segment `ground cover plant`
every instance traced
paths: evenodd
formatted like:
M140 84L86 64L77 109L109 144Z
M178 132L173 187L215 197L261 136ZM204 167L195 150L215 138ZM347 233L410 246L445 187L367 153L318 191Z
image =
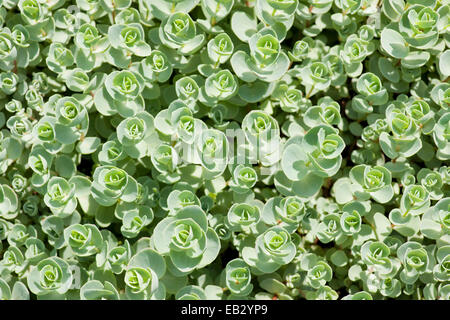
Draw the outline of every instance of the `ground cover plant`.
M0 11L0 299L351 299L450 299L450 27L450 0L1 0Z

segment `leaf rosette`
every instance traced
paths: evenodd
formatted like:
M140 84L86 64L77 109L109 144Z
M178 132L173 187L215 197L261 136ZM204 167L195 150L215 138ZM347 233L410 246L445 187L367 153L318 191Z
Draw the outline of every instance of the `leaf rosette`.
M446 235L450 234L450 212L449 208L450 204L450 198L447 197L440 200L433 206L426 210L422 217L420 229L424 236L430 239L438 239Z
M382 295L387 297L396 298L401 294L401 289L402 285L400 280L393 278L386 278L381 281L379 290Z
M307 57L310 49L314 44L312 39L306 37L301 40L296 41L292 49L292 51L288 52L288 55L292 61L301 61Z
M304 122L311 128L323 124L331 126L340 126L342 119L340 113L340 108L339 104L335 101L328 97L325 97L318 100L318 105L309 107L306 111L304 115Z
M23 141L29 141L32 137L33 124L27 119L20 116L13 116L8 119L8 120L6 124L11 133L11 135L20 139Z
M11 35L8 29L6 29L2 32L0 32L0 49L1 47L0 54L1 61L0 64L0 68L5 71L8 71L12 69L12 65L8 65L16 58L17 54L17 50L11 38Z
M421 49L427 49L433 47L439 38L439 32L437 26L439 15L432 8L419 4L415 4L404 11L399 22L399 30L409 44L414 47Z
M255 154L256 159L263 161L273 156L275 161L279 159L280 151L280 130L278 122L270 115L263 111L252 110L246 115L242 121L242 125L241 127L246 139L255 150L256 156Z
M99 161L101 165L105 165L118 166L118 163L126 158L126 155L123 150L122 144L116 139L105 142L102 146L101 149L98 155Z
M80 289L80 300L120 300L119 294L113 284L107 281L103 283L97 280L88 280Z
M281 83L274 92L273 96L279 100L280 107L283 111L291 113L299 112L298 111L305 108L305 100L301 91L292 86L288 86L287 84Z
M358 36L354 35L350 35L347 39L341 51L340 52L340 56L345 64L346 68L346 71L352 75L354 75L353 70L358 69L362 71L362 67L361 63L370 53L368 50L367 43L359 38ZM360 74L356 74L357 76Z
M1 265L9 271L17 274L21 274L23 270L28 266L25 262L25 258L21 250L18 248L14 246L10 246L5 250L3 254L3 259L0 261Z
M141 61L139 65L139 71L142 76L149 81L153 81L164 82L168 80L172 74L173 68L167 56L163 51L157 50L153 50L150 55Z
M129 100L137 98L141 92L142 88L138 77L133 73L129 71L114 71L107 77L106 82L106 88L108 92L113 99L119 100Z
M428 103L422 100L414 100L410 102L412 103L407 104L406 108L406 112L416 123L424 134L430 134L432 131L435 124L434 117L434 113L431 109Z
M164 299L166 290L163 284L160 280L166 272L166 264L163 257L159 253L152 249L147 248L139 251L131 258L126 269L124 279L125 285L126 283L125 293L128 299L132 300L141 299L149 300L160 299Z
M430 200L430 195L426 188L421 185L409 185L404 189L402 197L400 201L400 208L405 216L409 214L414 215L420 215L424 213L430 206L431 201Z
M315 289L319 289L324 287L326 283L332 279L333 272L331 268L326 261L324 261L314 254L306 254L303 258L301 262L301 269L307 271L306 276L306 284Z
M208 19L211 27L214 27L217 23L225 18L230 12L234 4L234 0L201 0L201 7L204 14Z
M103 245L103 237L96 225L90 224L74 224L64 229L64 236L65 242L70 249L78 256L83 257L90 256L96 254L100 252Z
M225 280L227 288L234 294L237 296L246 296L253 290L253 286L251 283L251 273L250 269L247 265L244 260L238 258L232 260L228 262L225 268Z
M73 280L73 276L69 268L69 263L58 257L51 257L38 262L37 266L33 267L27 277L27 284L31 292L39 296L56 293L62 295L68 291L72 285Z
M149 44L145 42L144 31L141 24L137 23L131 23L127 24L115 24L109 27L108 32L108 38L113 48L123 50L128 54L130 53L140 57L145 57L151 54L151 49Z
M65 127L77 127L81 132L86 133L89 122L89 119L87 115L87 110L81 105L79 101L72 97L64 97L59 99L55 107L56 114L56 118L59 124L63 125ZM56 131L63 130L57 126Z
M292 25L294 21L294 14L297 9L299 1L297 0L257 0L255 5L256 13L257 17L267 25L273 25L277 23L282 24L287 31Z
M385 276L389 275L392 271L393 267L393 263L389 257L390 253L390 250L384 243L376 241L367 241L362 245L361 250L361 257L364 263L368 266L373 266L378 273Z
M15 192L20 194L21 193L25 190L28 185L28 179L23 176L22 175L17 173L17 174L14 175L11 180L11 185L14 191Z
M181 78L176 81L175 86L176 93L179 99L187 102L187 106L188 104L191 110L195 108L195 103L199 97L200 90L199 86L195 80L195 79L189 76L186 76Z
M362 220L362 216L364 216L366 212L364 205L359 202L350 202L345 205L342 209L342 214L340 219L341 229L345 234L350 235L358 234L361 230Z
M60 73L65 71L69 67L73 65L75 61L73 54L70 49L65 46L61 43L53 43L50 45L48 57L46 58L46 62L49 69L56 73Z
M320 177L329 177L334 175L338 171L342 161L341 154L345 146L345 143L332 127L325 125L318 125L309 130L303 138L293 138L291 143L286 143L283 153L281 167L288 178L294 181L299 181L303 179L310 173ZM298 144L295 139L298 139Z
M253 230L259 222L261 218L261 212L260 208L256 205L249 204L245 203L234 203L230 208L227 215L227 221L230 227L230 231L249 231Z
M199 50L203 46L205 39L204 34L198 33L197 30L196 25L188 13L181 12L173 13L164 21L159 29L159 37L163 44L173 49L177 49L181 54L186 55L192 54Z
M168 257L171 266L176 273L181 274L187 274L210 263L217 257L220 247L220 242L218 237L214 230L208 226L206 215L200 207L195 205L182 208L172 216L167 217L158 223L154 230L152 241L157 251L161 254Z
M43 116L39 121L33 128L33 136L40 142L47 152L54 154L58 153L63 147L62 143L57 140L57 133L55 128L57 121L55 117Z
M264 206L262 213L262 218L263 222L269 225L274 226L279 226L284 228L291 233L295 232L298 228L306 212L305 205L301 198L294 196L289 196L283 198L279 197L275 197L268 200Z
M366 200L369 196L379 203L385 203L390 201L394 195L394 191L392 185L392 175L389 170L382 166L357 165L351 169L349 175L352 182L360 186L363 189L355 192L355 195L362 200Z
M21 13L22 18L29 24L35 24L41 21L45 18L45 10L38 1L32 0L20 0L18 4L18 7Z
M220 64L224 64L231 56L234 50L234 45L230 37L225 33L220 33L208 42L207 47L208 55L210 59L214 62L214 66L218 66Z
M436 155L437 158L444 161L450 159L450 113L447 112L442 115L434 127L433 132L433 138L435 143L438 148Z
M194 205L199 206L201 207L201 203L199 198L192 191L188 190L173 190L169 195L167 199L169 214L174 214L179 210L185 207Z
M328 243L334 240L339 238L342 234L341 226L340 222L341 218L338 214L327 214L323 219L318 226L317 236L319 240L323 243Z
M420 243L412 241L408 241L400 246L397 251L397 256L401 261L404 268L400 273L400 279L406 284L413 284L418 279L419 275L425 272L430 268L429 264L430 264L427 251L423 247Z
M431 200L440 200L443 196L442 188L443 186L443 180L441 175L438 171L433 171L427 168L422 168L417 175L417 179L420 184L427 189L430 195Z
M13 94L17 90L17 86L19 82L19 78L18 77L15 73L10 72L0 73L0 89L4 94L9 95Z
M122 150L132 158L141 158L150 154L153 148L150 142L156 137L151 137L155 135L154 124L154 118L146 111L136 113L133 117L129 117L123 120L117 127L117 138L122 145Z
M16 224L12 226L8 232L7 240L10 245L20 248L25 245L27 239L32 237L36 237L37 235L35 228L32 226L26 226L22 224Z
M195 118L189 103L189 99L186 103L179 99L172 101L167 109L161 111L156 115L155 122L155 126L158 131L165 135L172 135L174 139L179 138L182 142L190 145L193 144L196 138L206 127L202 120Z
M228 70L221 70L207 78L205 84L205 92L208 98L220 101L229 99L236 95L238 90L238 84L236 79L234 75Z
M47 191L44 197L44 202L50 209L54 214L62 217L66 217L72 214L75 210L77 206L77 200L75 196L75 184L69 182L65 179L60 177L53 177L48 180L47 186Z
M168 145L162 144L151 155L151 159L152 163L156 170L160 173L156 178L167 183L172 183L177 182L180 178L180 173L177 169L180 162L180 159L177 151L172 147Z
M30 181L32 185L40 187L46 183L50 177L50 168L51 168L54 156L45 150L45 149L42 145L38 145L33 147L31 152L28 158L28 164L32 170L33 174Z
M16 218L19 213L20 203L19 198L16 193L12 188L5 184L0 184L0 217L9 220Z
M228 140L224 133L215 129L203 130L196 138L196 150L201 161L202 167L206 170L206 174L210 177L215 177L222 174L225 170L228 164L229 150Z
M189 285L182 288L176 293L175 298L177 300L206 300L207 298L205 292L203 288L195 285Z
M289 59L282 49L280 42L275 32L269 26L252 35L249 40L249 53L242 51L238 51L234 53L231 59L231 64L236 75L242 80L248 82L252 82L258 79L268 83L279 79L285 74L289 67Z
M306 98L309 98L318 92L326 90L330 86L331 82L331 72L327 64L320 62L313 62L309 64L302 68L300 74L302 83L305 87L306 94Z
M97 44L97 43L101 38L101 36L98 30L94 25L86 23L86 24L81 25L79 29L74 38L74 41L79 49L87 49L89 50Z
M258 180L258 176L256 172L252 167L239 164L234 169L232 172L233 176L229 184L230 188L235 192L239 193L243 193L247 192L252 189Z
M24 253L24 257L32 264L36 264L44 259L48 257L48 250L47 250L43 241L33 236L34 237L28 237L26 241L25 242L26 249Z
M144 229L146 227L152 222L154 218L154 214L152 209L148 206L131 204L131 209L123 213L123 216L120 217L122 221L122 225L120 229L123 236L127 238L134 238L138 236ZM119 204L116 208L116 218L119 206ZM129 204L128 202L123 204Z
M388 100L388 95L387 91L383 86L379 77L375 74L368 72L370 73L365 73L361 75L356 84L358 92L367 100L370 105L381 105L385 104Z
M444 282L449 281L450 277L450 246L446 245L439 248L438 248L436 253L437 263L434 267L433 269L433 273L434 277L436 280Z
M289 233L286 229L275 225L259 235L256 239L254 248L247 246L243 248L242 253L243 260L251 267L256 269L261 273L271 273L279 269L283 265L287 264L293 260L297 251Z
M118 113L123 117L133 116L139 112L144 111L144 101L142 95L144 79L137 73L126 70L120 71L112 71L105 79L105 83L94 96L94 102L97 109L101 114L108 116Z

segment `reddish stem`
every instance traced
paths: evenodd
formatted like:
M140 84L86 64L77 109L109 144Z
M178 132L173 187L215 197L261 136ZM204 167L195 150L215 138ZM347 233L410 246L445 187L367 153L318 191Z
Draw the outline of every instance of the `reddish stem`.
M18 69L17 62L15 59L13 63L14 66L12 70L12 72L16 74L18 73Z

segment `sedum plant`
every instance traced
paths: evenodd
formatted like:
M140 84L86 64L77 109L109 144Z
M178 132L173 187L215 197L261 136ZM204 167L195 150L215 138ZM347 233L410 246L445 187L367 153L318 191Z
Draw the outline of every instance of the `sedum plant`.
M449 34L450 4L449 0L153 0L51 1L23 0L0 2L0 299L12 300L219 300L450 300L450 39Z
M220 248L219 239L215 231L208 226L206 215L202 209L196 205L191 205L179 210L175 215L165 218L158 223L154 230L152 238L152 242L158 253L167 255L168 259L169 267L175 275L180 275L187 274L194 270L202 267L211 263L216 257Z

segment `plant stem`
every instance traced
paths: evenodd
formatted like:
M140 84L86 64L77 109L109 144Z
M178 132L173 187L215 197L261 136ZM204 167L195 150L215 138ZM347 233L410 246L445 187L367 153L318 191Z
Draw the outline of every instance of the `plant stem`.
M218 2L215 9L215 14L217 14L219 12L220 8L220 2ZM211 20L211 26L214 26L216 23L216 16L213 16Z
M17 74L18 72L17 60L14 60L13 65L14 66L12 70L13 73Z
M306 97L308 100L311 95L315 87L315 84L313 84L311 88L307 94Z
M214 68L217 68L219 64L221 56L220 54L217 60L214 65Z

